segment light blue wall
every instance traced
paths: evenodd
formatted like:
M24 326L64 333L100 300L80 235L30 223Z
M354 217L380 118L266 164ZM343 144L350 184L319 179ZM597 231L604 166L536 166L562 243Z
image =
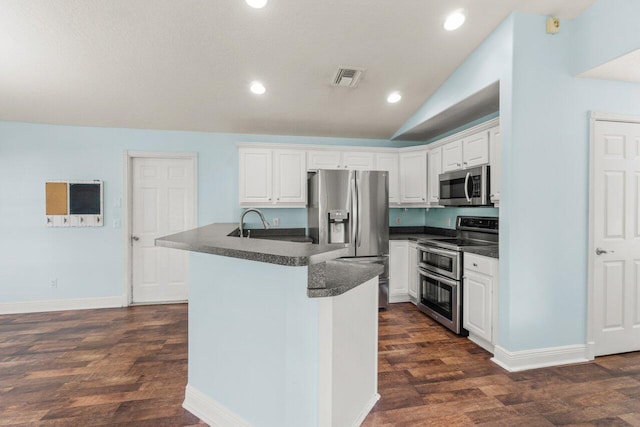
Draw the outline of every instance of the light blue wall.
M190 253L189 353L188 384L221 404L253 425L269 427L294 426L317 426L318 414L318 300L306 296L307 268L283 266L199 253Z
M502 175L512 190L502 198L501 205L508 209L509 232L500 239L508 244L500 249L509 270L505 273L501 267L500 286L507 286L507 293L501 292L499 344L512 351L586 343L589 162L589 111L640 115L640 85L635 84L575 78L571 73L574 57L570 54L578 50L601 50L599 45L587 45L573 36L577 27L582 32L591 26L597 31L602 22L607 22L609 13L620 16L613 8L619 2L605 1L597 4L598 20L593 20L591 12L573 22L565 22L561 33L551 36L544 33L545 17L518 14L515 18L512 151L508 158L512 168ZM635 26L635 18L630 16L617 23L618 27Z
M571 75L576 75L623 55L640 48L640 33L637 22L640 11L640 2L636 0L600 0L587 10L574 21L566 23L567 31L563 27L562 32L567 32L573 46L566 54L571 58L569 65Z
M424 225L431 227L454 229L456 228L456 218L459 216L474 216L499 217L499 209L491 207L478 207L474 208L466 207L446 207L444 208L430 208L425 214L425 220Z
M10 302L119 296L123 294L123 271L122 230L113 227L113 220L122 218L122 209L117 206L123 191L123 154L124 150L153 151L189 151L198 153L199 183L199 224L237 221L240 212L237 195L238 163L236 142L271 142L299 144L394 146L389 140L380 140L225 134L65 126L4 122L0 122L0 257L0 302ZM44 218L44 183L48 180L85 180L100 179L104 181L105 211L105 228L46 228ZM280 217L282 227L306 225L305 209L274 209L267 212L269 218ZM58 288L50 288L50 280L58 278Z

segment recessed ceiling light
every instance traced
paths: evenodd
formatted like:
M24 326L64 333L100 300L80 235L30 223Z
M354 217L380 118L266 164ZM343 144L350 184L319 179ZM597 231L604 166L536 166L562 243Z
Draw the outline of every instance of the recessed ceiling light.
M448 31L452 31L457 29L464 24L466 18L464 14L462 9L458 9L447 16L447 17L444 23L444 29Z
M255 94L260 95L265 94L266 90L265 86L261 83L257 81L255 81L251 83L250 90Z
M260 9L258 8L262 8L266 5L267 1L268 0L245 0L247 4L253 8Z
M402 97L401 96L399 92L393 92L387 96L387 102L392 103L396 103L400 101Z

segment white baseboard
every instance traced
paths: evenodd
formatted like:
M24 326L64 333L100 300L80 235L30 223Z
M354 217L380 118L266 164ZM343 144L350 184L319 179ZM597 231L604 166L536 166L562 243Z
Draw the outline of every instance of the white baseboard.
M494 345L482 338L476 336L472 333L470 331L468 338L468 339L492 354L494 354L495 349Z
M212 427L253 427L250 423L240 417L213 399L187 384L185 392L185 399L182 406L188 411Z
M389 297L389 303L391 303L410 302L410 298L409 294L391 294Z
M117 308L127 306L123 304L124 300L122 296L114 296L112 297L91 298L71 299L62 299L52 300L0 303L0 314L14 314L72 310L108 308Z
M501 347L496 345L494 351L494 356L491 360L503 368L511 372L521 371L546 367L585 362L589 360L588 355L588 350L586 345L574 345L519 351L511 352Z
M376 393L375 393L365 406L354 423L353 422L353 427L358 427L362 424L369 413L373 407L380 398L380 394Z

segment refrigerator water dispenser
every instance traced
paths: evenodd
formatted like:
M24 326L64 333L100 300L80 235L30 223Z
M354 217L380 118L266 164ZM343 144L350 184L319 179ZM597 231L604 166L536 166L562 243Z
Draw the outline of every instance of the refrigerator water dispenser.
M347 232L348 231L349 213L344 210L330 210L328 214L329 230L329 243L348 243Z

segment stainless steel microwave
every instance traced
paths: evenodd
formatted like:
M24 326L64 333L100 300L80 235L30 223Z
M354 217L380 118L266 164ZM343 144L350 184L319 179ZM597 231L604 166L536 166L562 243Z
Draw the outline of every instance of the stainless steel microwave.
M490 206L490 167L487 165L477 167L463 170L444 173L439 175L440 200L440 204L446 206Z

